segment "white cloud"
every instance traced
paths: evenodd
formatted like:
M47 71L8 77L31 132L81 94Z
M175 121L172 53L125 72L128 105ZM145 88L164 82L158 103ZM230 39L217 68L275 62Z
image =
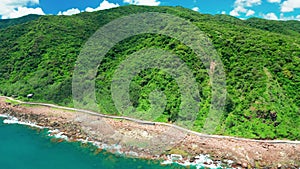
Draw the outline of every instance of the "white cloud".
M104 2L101 2L99 6L95 8L88 7L84 10L87 12L92 12L100 10L110 9L111 8L118 7L121 5L117 4L111 3L106 0L102 1ZM81 12L84 12L82 11L81 11L77 8L71 8L73 9L68 9L67 11L63 11L63 12L61 11L57 14L59 15L72 15L77 14Z
M278 18L275 13L269 13L265 15L263 15L263 18L270 20L278 20Z
M280 3L282 1L280 0L266 0L270 3Z
M7 6L17 6L32 5L39 4L39 0L1 0L2 5Z
M288 0L284 1L281 5L281 12L292 12L295 10L293 9L300 8L300 0Z
M32 8L22 7L18 7L8 14L2 16L2 19L14 18L18 18L26 15L32 14L45 15L45 14L41 8Z
M235 3L236 6L253 7L251 6L257 5L261 5L262 1L260 0L236 0Z
M194 11L199 11L199 7L195 7L191 9Z
M240 16L240 13L246 13L247 11L247 9L242 6L237 6L237 7L233 9L230 13L230 15L235 16Z
M230 10L230 15L235 16L240 16L240 13L242 13L246 14L247 17L247 12L250 17L249 13L250 14L254 14L253 12L255 11L247 9L246 8L254 6L261 5L262 1L263 0L236 0L234 4L234 8L231 12Z
M90 12L101 10L109 9L112 8L119 7L120 5L116 3L116 4L108 2L109 1L105 0L101 3L100 3L99 7L95 8L87 7L85 10L85 11Z
M226 14L226 11L222 11L221 14Z
M80 10L76 8L71 8L73 9L70 9L66 11L61 12L61 11L57 14L59 15L72 15L77 14L81 12Z
M152 6L156 6L160 5L160 1L154 0L123 0L124 3L127 3L135 5L141 5Z
M19 17L30 14L38 14L43 15L44 13L41 8L31 8L26 6L30 5L37 5L39 4L39 0L1 0L0 10L0 14L2 17L2 19L14 18Z
M251 10L248 10L246 14L246 16L251 16L255 14L255 11Z
M232 16L236 16L236 17L240 15L238 11L236 10L232 10L232 12L231 10L229 14Z
M279 19L282 20L296 20L300 21L300 15L294 16L284 16L283 12L282 14L281 12L280 17Z

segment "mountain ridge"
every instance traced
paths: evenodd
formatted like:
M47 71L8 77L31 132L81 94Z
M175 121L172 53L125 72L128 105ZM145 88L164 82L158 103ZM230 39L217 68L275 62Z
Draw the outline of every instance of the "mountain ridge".
M190 21L206 34L212 41L223 62L227 78L227 88L228 94L226 102L226 110L221 122L217 127L215 134L219 134L264 139L286 138L294 140L299 139L300 121L299 116L300 96L298 90L300 86L300 48L300 21L271 21L258 19L240 20L230 16L201 14L181 7L160 7L126 6L117 8L89 13L82 13L71 16L41 16L30 21L0 29L0 53L2 58L0 62L0 94L9 96L15 95L26 100L26 95L33 92L35 101L45 101L62 105L72 106L72 73L74 69L74 64L84 44L97 29L114 19L131 14L143 12L161 12L181 17ZM177 53L194 71L199 86L201 99L200 104L201 108L193 129L200 132L209 110L211 89L207 84L210 80L202 63L194 63L195 54L180 42L161 35L144 34L132 37L117 44L113 49L109 51L100 67L96 78L97 98L101 113L113 114L117 112L110 96L110 88L111 74L119 63L129 55L135 51L154 46ZM168 75L157 70L146 70L133 79L131 86L131 100L138 110L148 110L150 105L147 97L154 88L164 89L168 103L166 110L159 118L154 120L163 122L176 121L180 103L180 95L173 79ZM154 79L159 82L155 84L150 79Z

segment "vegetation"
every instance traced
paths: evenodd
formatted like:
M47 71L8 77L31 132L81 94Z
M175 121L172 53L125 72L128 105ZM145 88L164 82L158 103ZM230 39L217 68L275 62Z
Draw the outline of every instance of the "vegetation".
M189 154L186 152L182 150L178 149L172 149L167 153L170 154L176 154L184 156L182 157L187 157Z
M5 99L5 102L13 105L19 105L20 103L16 101L8 99Z
M215 134L219 134L264 139L300 139L300 92L300 21L271 21L255 18L249 19L244 21L227 15L211 15L203 14L179 7L157 7L128 6L90 13L83 13L71 16L42 16L22 22L18 19L9 21L5 26L4 21L0 21L0 53L1 57L0 64L0 94L10 96L15 95L22 99L26 98L27 94L34 93L33 101L49 102L62 105L73 106L72 97L72 78L75 62L83 46L90 36L99 28L114 19L134 13L147 12L158 12L167 13L187 19L197 26L211 39L215 48L220 56L225 68L227 88L226 109L221 122L217 127ZM137 51L151 47L164 49L176 54L192 69L197 81L200 97L199 104L201 108L195 121L193 129L197 131L201 131L209 110L211 99L211 89L208 73L203 64L195 59L195 53L188 47L177 40L162 35L142 34L124 40L113 47L105 57L99 68L96 79L97 99L101 113L118 114L111 97L111 81L114 72L122 61L129 55ZM150 93L155 89L164 91L167 99L167 105L163 114L153 121L176 122L181 100L181 96L175 80L165 72L155 69L147 69L135 76L130 85L130 98L134 106L139 110L147 110L151 107L148 98Z
M0 20L0 29L9 27L15 25L24 23L34 20L38 19L41 16L39 15L32 14L18 18L14 19L8 19Z

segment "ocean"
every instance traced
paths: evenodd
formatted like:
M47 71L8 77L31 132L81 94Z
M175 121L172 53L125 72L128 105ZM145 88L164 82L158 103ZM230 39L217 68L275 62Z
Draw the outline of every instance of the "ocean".
M96 147L78 142L69 142L65 141L59 142L55 138L48 136L48 132L47 129L39 129L17 124L3 124L3 118L0 118L0 133L1 137L0 142L0 169L162 169L185 168L176 164L162 165L160 161L131 158L120 155L115 155L105 151L97 152Z

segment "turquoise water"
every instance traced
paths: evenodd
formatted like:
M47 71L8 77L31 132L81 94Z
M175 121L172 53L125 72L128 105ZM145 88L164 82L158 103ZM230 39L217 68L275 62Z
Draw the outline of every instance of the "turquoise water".
M35 129L25 126L14 124L3 124L3 119L0 117L0 169L160 169L183 168L175 165L161 166L158 161L143 160L139 159L128 158L111 154L103 151L96 155L93 146L84 146L80 143L60 142L62 143L53 142L53 138L48 137L45 129L41 130Z

